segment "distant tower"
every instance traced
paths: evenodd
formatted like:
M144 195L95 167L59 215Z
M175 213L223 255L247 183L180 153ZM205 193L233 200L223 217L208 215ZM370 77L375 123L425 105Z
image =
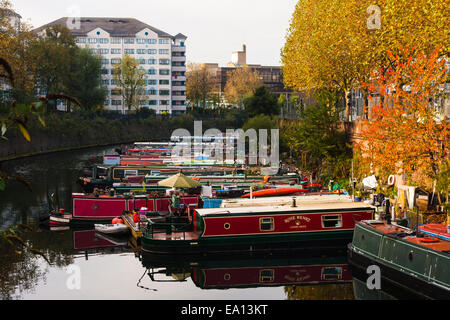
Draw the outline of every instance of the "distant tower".
M247 64L246 57L246 46L244 43L242 51L237 51L232 53L232 63L237 66L242 66Z

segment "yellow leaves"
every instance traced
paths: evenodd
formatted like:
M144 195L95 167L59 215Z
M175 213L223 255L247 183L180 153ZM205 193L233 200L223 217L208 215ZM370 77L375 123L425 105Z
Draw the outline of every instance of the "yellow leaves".
M29 133L28 131L22 123L18 123L18 127L25 139L29 142L31 142L31 138Z

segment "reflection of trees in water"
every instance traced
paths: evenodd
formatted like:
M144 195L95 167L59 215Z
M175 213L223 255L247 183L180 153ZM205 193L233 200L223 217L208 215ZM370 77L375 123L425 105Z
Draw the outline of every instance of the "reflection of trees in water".
M7 242L4 238L0 238L0 299L5 300L20 299L23 294L33 292L33 289L42 281L46 282L46 275L48 271L49 263L53 266L61 268L65 267L73 263L73 253L72 232L60 233L56 233L41 231L34 231L20 234L20 239L25 243L25 247L18 241L11 243Z
M354 294L352 282L348 284L332 284L312 286L286 286L284 289L288 300L354 300Z
M31 292L41 279L45 281L46 268L45 261L39 257L27 251L16 252L17 248L7 245L4 240L0 240L0 298L3 300L20 299L23 293Z

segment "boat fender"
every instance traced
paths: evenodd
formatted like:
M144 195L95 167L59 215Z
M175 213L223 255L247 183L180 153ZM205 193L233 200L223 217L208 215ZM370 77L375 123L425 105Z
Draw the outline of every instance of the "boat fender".
M388 179L388 184L389 186L393 186L395 183L395 177L394 175L390 175Z

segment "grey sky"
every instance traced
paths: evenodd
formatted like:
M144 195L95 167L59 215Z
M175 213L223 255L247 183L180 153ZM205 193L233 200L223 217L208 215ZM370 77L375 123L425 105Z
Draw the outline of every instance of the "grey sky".
M280 65L280 52L284 44L286 34L297 0L147 0L48 0L33 1L29 0L10 0L15 10L35 27L45 24L65 16L71 16L70 8L79 8L82 17L133 17L173 35L183 32L188 38L188 61L216 63L223 65L230 61L232 52L241 49L243 44L247 45L247 60L248 64Z

